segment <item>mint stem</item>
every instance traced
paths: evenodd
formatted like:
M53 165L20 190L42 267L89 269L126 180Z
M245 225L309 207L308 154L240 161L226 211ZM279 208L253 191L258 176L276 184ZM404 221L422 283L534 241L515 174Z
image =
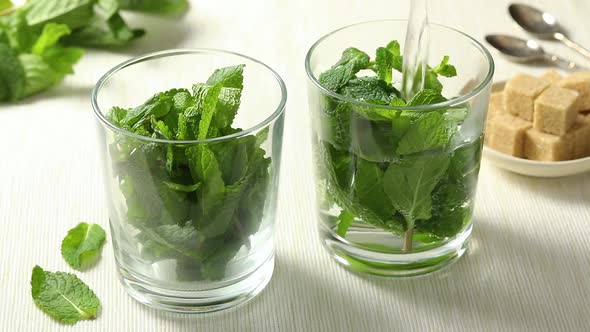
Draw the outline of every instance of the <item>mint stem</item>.
M414 233L413 228L408 228L405 232L402 247L402 252L406 254L411 252L412 251L413 233Z

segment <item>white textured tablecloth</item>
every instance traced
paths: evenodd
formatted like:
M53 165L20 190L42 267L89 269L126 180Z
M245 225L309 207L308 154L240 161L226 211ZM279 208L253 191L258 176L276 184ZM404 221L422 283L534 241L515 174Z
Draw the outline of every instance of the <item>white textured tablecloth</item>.
M483 163L478 191L474 232L469 253L450 268L428 276L403 280L375 278L350 273L337 265L319 245L313 208L304 55L311 44L322 35L346 24L372 19L407 17L409 1L343 0L202 0L193 2L190 12L180 20L149 17L142 21L131 15L130 23L148 28L147 36L129 48L118 52L90 51L75 68L77 72L58 87L17 104L0 106L0 331L364 331L480 330L497 331L581 331L590 329L590 174L560 179L536 179L510 174ZM92 86L106 70L133 55L174 47L218 47L250 55L270 65L282 75L289 89L276 240L277 262L273 279L265 291L248 304L229 311L201 316L186 316L155 311L132 300L118 282L110 242L105 246L102 259L94 269L77 274L94 289L104 305L101 315L95 321L83 321L72 327L56 323L33 305L29 285L32 267L37 264L48 270L72 271L60 256L60 242L68 230L82 220L108 226L93 117L89 97ZM485 33L502 32L525 36L507 14L507 0L432 0L430 20L456 27L482 40ZM590 47L590 0L553 1L527 1L555 13L570 29L572 38ZM494 54L497 61L496 79L504 79L524 68L505 61ZM584 61L560 44L545 42L547 49Z

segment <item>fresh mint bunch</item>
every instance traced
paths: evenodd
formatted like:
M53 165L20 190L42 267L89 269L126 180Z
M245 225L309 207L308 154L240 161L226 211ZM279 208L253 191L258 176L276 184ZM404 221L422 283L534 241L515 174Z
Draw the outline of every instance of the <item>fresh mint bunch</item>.
M126 201L126 215L122 221L138 231L133 241L141 245L142 260L154 262L171 258L177 261L177 276L179 280L216 280L224 277L227 264L243 246L249 247L249 237L257 231L263 218L264 203L270 179L269 174L270 159L260 145L267 139L267 130L255 134L209 143L169 144L147 143L119 134L111 147L114 170ZM243 65L217 69L206 82L193 85L192 90L176 89L158 93L139 106L131 108L113 107L107 115L110 122L126 130L142 136L171 140L201 140L219 137L240 132L231 125L238 110L243 87Z
M447 100L442 94L443 86L439 78L457 76L456 68L449 63L449 57L445 56L439 65L427 68L425 87L410 100L404 100L395 84L394 73L402 71L403 58L398 41L393 41L377 49L374 62L367 54L355 48L346 49L337 63L319 76L320 83L326 88L343 96L373 105L367 106L350 103L325 95L319 120L317 153L320 164L320 185L328 205L335 204L342 209L337 219L336 232L344 237L348 229L355 220L360 220L405 238L404 251L410 252L414 238L424 242L441 240L456 235L471 217L470 203L479 167L481 139L466 142L456 149L455 136L469 112L469 105L439 108L426 111L393 110L379 105L398 107L438 104ZM373 71L377 76L363 76Z
M13 8L11 1L0 1L0 20L0 101L16 101L47 89L61 82L66 75L73 74L73 66L79 61L83 54L81 47L110 48L122 47L145 34L145 30L130 28L120 14L120 10L132 10L163 14L178 14L185 11L188 5L186 0L29 0L22 8Z

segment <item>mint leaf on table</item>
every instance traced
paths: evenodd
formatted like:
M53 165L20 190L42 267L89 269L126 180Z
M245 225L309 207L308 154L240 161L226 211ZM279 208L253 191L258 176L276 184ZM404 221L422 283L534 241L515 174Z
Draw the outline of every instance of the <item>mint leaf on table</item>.
M38 35L33 29L27 25L22 12L18 12L0 22L0 32L4 31L5 38L4 43L0 38L0 54L5 65L11 66L4 69L0 68L0 82L4 76L9 76L10 83L5 83L4 93L0 92L0 100L17 100L46 89L60 82L67 75L73 73L73 65L81 58L83 51L77 48L62 47L57 42L72 31L65 25L52 23L45 25ZM16 58L19 63L14 63Z
M104 13L106 17L110 17L114 15L119 9L119 4L117 0L97 0L97 3L98 7L102 9L105 13Z
M67 25L71 29L75 29L86 25L88 20L93 16L93 7L96 0L28 0L23 9L26 14L26 19L29 26L38 27L48 23L58 23Z
M64 41L66 44L84 47L103 48L113 48L125 46L133 40L141 37L146 34L144 29L133 29L129 27L118 12L106 14L96 14L89 19L86 25L75 30L71 36L66 37Z
M61 81L67 75L73 73L73 66L83 56L83 51L76 47L65 47L70 46L109 48L126 46L133 40L144 35L145 30L130 28L120 14L121 8L166 14L183 12L187 7L187 0L165 0L161 1L137 0L28 0L25 5L13 12L0 16L0 62L5 64L0 66L0 101L15 101L47 89ZM11 5L11 1L4 0L0 4L1 9ZM19 59L19 65L14 62L15 57Z
M0 12L10 8L14 6L12 2L9 0L0 0Z
M86 269L95 263L99 256L106 237L105 232L100 225L82 222L68 232L67 236L62 240L61 251L63 257L69 265L75 269L80 270Z
M419 219L430 219L432 215L432 192L447 170L449 163L449 158L444 155L435 155L433 156L415 156L403 158L399 164L391 164L384 175L383 182L385 192L397 210L404 216L406 223L406 229L411 230L414 226L415 221Z
M44 271L40 266L35 266L32 271L31 284L32 297L36 305L43 311L55 319L63 323L72 324L84 319L92 319L96 317L101 307L99 300L91 289L82 281L73 274L61 272L54 272Z
M0 101L9 100L13 101L19 99L23 94L25 82L25 73L15 52L6 44L0 43Z
M152 13L165 14L175 15L183 13L187 10L188 6L188 0L117 0L121 9L122 9Z

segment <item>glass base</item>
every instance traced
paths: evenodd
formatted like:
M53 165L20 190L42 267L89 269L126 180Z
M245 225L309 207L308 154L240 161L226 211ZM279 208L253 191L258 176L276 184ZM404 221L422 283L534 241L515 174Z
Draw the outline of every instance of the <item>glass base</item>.
M182 313L204 313L218 311L228 309L244 303L252 299L264 289L271 279L274 268L274 254L263 264L257 269L249 275L235 283L225 286L207 290L189 291L183 291L167 289L150 285L150 284L119 264L118 267L120 279L128 294L133 298L143 304L161 310Z
M447 266L456 261L465 253L467 244L472 231L472 225L469 225L465 230L443 245L433 249L407 254L395 254L372 251L366 248L344 240L326 228L320 226L320 234L323 244L334 259L343 266L352 271L387 277L408 277L420 275L432 272Z

